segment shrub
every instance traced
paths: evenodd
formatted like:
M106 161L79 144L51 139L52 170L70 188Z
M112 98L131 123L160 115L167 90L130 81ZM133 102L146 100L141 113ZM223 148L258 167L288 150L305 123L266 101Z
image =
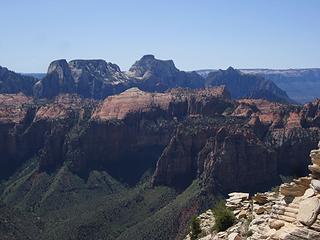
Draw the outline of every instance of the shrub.
M294 176L288 176L280 175L280 180L281 178L282 183L289 183L291 182L296 178L298 177Z
M200 221L197 217L194 216L191 221L191 240L196 240L201 232Z
M245 221L244 224L244 235L242 236L246 237L246 239L251 236L253 235L253 233L251 229L249 229L250 225L251 221L252 223L253 217L251 214Z
M280 188L280 186L275 186L271 188L271 191L277 193L279 192Z
M215 205L213 209L213 213L215 218L215 223L214 230L219 231L217 232L224 231L230 227L235 224L236 219L232 211L228 209L225 205L225 203L223 200L219 200Z
M246 237L251 237L253 235L253 231L252 230L248 230L246 233Z

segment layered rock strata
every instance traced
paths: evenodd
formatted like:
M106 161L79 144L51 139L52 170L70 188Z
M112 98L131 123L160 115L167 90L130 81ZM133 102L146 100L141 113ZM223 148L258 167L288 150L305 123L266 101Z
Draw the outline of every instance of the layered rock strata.
M174 89L164 93L151 93L132 88L118 95L108 97L103 101L83 99L77 95L63 94L52 100L38 100L22 95L1 95L0 101L2 101L0 117L2 158L1 178L6 178L24 162L32 157L40 160L40 171L53 171L65 163L76 173L84 176L93 169L105 169L121 178L134 174L123 172L124 166L130 166L138 172L136 179L147 168L155 169L151 184L172 186L184 189L195 179L200 178L202 187L211 192L253 191L273 185L279 181L279 174L288 175L301 175L305 173L307 162L305 154L313 147L320 134L317 118L319 110L318 102L307 104L303 108L260 100L231 100L228 92L225 87L202 89L203 90ZM234 181L224 175L232 176L243 181ZM142 164L142 171L138 170Z

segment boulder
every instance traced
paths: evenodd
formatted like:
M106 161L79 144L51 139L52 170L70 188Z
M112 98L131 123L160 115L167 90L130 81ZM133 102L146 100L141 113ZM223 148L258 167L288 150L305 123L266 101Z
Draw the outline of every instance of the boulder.
M232 233L228 236L228 240L241 240L241 238L239 234L237 233Z
M269 221L269 226L271 229L275 229L278 230L286 224L284 222L280 220L275 220L273 219Z
M313 179L311 182L311 187L315 190L319 192L320 192L320 180Z
M311 188L310 188L306 190L303 196L304 199L307 198L313 197L315 195L315 191Z
M241 210L238 215L237 214L238 219L247 218L247 211L243 210Z
M319 213L320 207L320 200L315 196L316 197L308 198L306 199L301 202L300 201L299 209L297 217L297 220L301 222L301 223L305 225L310 226L315 222L317 217Z
M315 164L311 164L313 165L309 165L308 168L308 169L313 173L319 174L320 172L320 166L319 166Z
M259 215L264 213L266 210L264 207L257 207L259 208L255 209L255 213Z
M268 201L268 196L266 194L260 193L256 193L258 194L255 194L253 198L254 202L255 202L261 205L266 204Z
M301 184L293 182L289 183L285 183L280 186L280 193L285 196L299 197L304 195L305 191L310 187L307 185Z
M231 193L229 193L228 196L230 197L229 200L237 200L235 199L248 200L249 198L249 193L235 192Z
M312 152L311 150L310 156L313 164L315 164L320 165L320 151L318 150L313 150Z

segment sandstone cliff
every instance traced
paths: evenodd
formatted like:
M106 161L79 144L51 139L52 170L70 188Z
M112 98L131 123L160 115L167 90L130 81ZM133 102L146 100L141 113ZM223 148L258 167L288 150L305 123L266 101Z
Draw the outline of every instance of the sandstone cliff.
M115 96L111 96L102 101L83 99L73 95L63 95L50 102L36 102L22 95L3 95L2 127L3 151L3 172L7 176L25 160L37 155L39 159L39 171L52 171L67 161L71 170L83 176L94 169L106 169L117 178L126 179L131 183L137 182L146 170L155 167L152 184L173 186L184 189L196 178L200 178L204 187L214 191L226 192L240 189L253 190L261 185L266 187L279 181L279 174L292 175L303 175L306 171L307 160L305 154L315 145L319 135L319 102L307 104L303 108L260 100L245 100L233 101L224 87L210 89L198 90L175 89L164 93L149 93L133 88ZM227 174L244 179L243 183L233 182L223 176ZM126 172L127 166L131 166L132 174ZM18 102L15 106L12 101Z

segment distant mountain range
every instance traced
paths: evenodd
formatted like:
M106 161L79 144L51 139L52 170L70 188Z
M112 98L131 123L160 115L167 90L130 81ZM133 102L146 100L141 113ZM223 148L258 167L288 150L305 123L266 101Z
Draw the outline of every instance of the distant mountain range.
M311 68L307 69L285 69L281 70L269 69L240 69L241 72L248 74L264 77L265 79L273 81L279 88L283 89L287 93L289 97L297 102L302 103L309 102L317 98L320 98L320 68ZM204 77L207 77L209 73L218 71L214 69L205 69L203 70L198 70L197 73Z
M233 98L237 99L242 98L257 98L286 103L302 103L309 102L320 97L320 69L315 68L311 69L292 69L284 70L262 69L244 69L236 70L231 67L226 70L221 70L207 69L188 72L182 71L177 68L172 60L161 60L157 59L152 55L145 55L140 60L136 61L128 71L122 71L118 65L102 60L73 60L69 62L63 59L54 61L49 65L47 73L29 73L19 74L4 68L0 68L0 93L15 93L22 92L27 95L31 95L40 98L51 98L63 93L76 93L85 98L103 99L108 96L120 93L132 87L137 87L144 91L155 92L163 92L169 89L180 87L195 89L221 85L225 85Z
M35 73L24 76L11 72L11 75L15 77L18 87L14 88L10 85L14 84L4 74L1 80L1 84L0 93L16 93L20 92L40 98L52 98L60 94L67 93L75 93L85 98L102 99L108 96L120 93L132 87L137 87L143 91L154 92L164 92L170 89L178 87L196 89L222 85L226 86L230 93L232 98L260 98L278 102L289 103L295 102L287 96L287 94L271 81L266 79L259 75L247 74L230 67L226 70L199 72L195 71L191 72L179 71L172 60L161 60L157 59L152 55L145 55L140 60L136 61L128 71L121 71L118 65L102 60L73 60L69 62L63 59L54 61L49 65L47 74ZM25 82L23 79L29 79Z
M236 99L245 98L259 99L260 98L278 102L289 103L294 101L289 98L286 92L277 87L275 83L262 77L258 75L245 74L239 70L230 67L226 70L222 70L210 72L205 78L204 76L206 87L224 85L230 92L232 97Z
M46 73L19 73L26 76L30 76L40 80L41 79L45 77L46 75Z
M241 70L241 71L249 74L253 74L262 76L267 79L271 80L275 83L282 89L286 91L291 98L298 102L302 103L309 102L315 99L320 97L320 68L313 68L309 69L299 69L277 70L262 69L248 70Z

